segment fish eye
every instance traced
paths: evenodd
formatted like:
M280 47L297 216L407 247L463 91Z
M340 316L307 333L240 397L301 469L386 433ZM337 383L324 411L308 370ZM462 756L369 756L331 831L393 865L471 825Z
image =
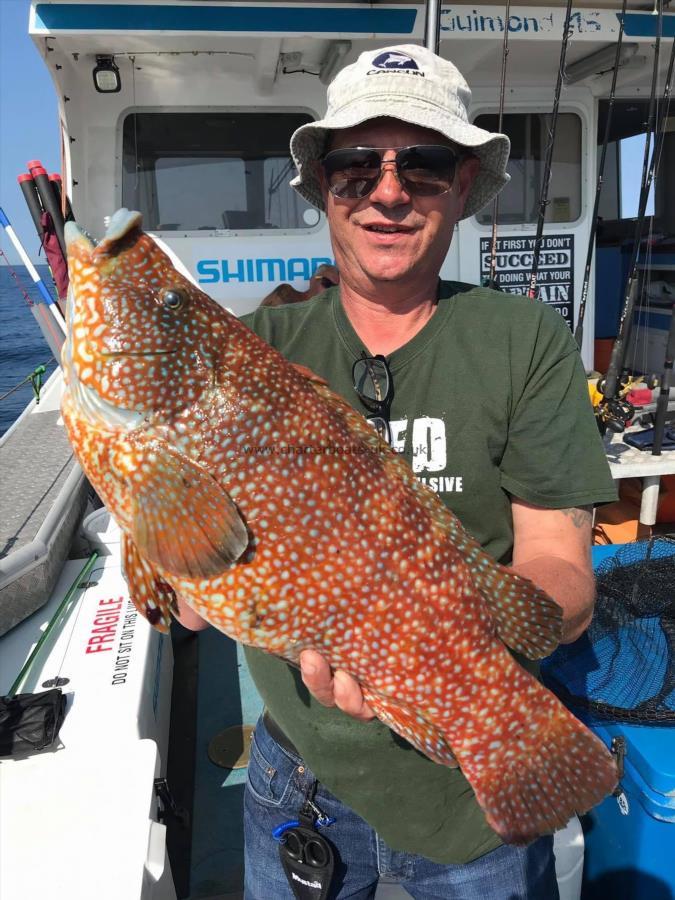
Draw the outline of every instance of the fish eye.
M187 299L185 292L179 289L173 288L163 292L161 296L161 300L165 308L173 311L181 308Z

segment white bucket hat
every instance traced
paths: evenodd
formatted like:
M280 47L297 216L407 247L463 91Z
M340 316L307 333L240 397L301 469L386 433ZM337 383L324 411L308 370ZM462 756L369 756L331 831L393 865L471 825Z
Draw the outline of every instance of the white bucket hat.
M511 143L506 135L488 132L469 123L468 114L471 92L464 78L455 66L427 49L417 45L400 45L362 53L354 63L342 69L328 87L326 115L323 119L300 127L291 137L290 148L298 173L290 185L312 205L323 210L324 206L316 165L325 150L328 131L349 128L378 117L391 117L438 132L457 144L467 148L480 162L480 170L474 181L463 211L462 219L473 215L491 201L510 179L505 171Z

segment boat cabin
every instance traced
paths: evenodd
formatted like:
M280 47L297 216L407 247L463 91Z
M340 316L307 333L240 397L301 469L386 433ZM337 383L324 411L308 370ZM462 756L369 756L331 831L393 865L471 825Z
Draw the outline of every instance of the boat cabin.
M29 31L52 77L59 103L64 185L79 224L99 238L116 208L140 209L146 228L195 284L238 315L252 310L280 283L304 292L317 268L334 262L325 217L288 187L294 173L288 142L297 126L323 116L329 80L363 51L426 41L424 0L313 0L307 3L284 0L32 0ZM53 562L54 540L39 526L49 584L34 605L0 629L0 696L14 684L29 693L60 685L70 700L58 752L0 763L1 810L13 823L0 834L0 894L17 900L26 886L57 899L241 898L243 768L232 768L238 750L245 750L241 724L254 725L261 706L238 646L213 628L197 636L176 625L170 639L153 630L132 606L120 567L119 531L105 511L90 512L75 536L88 485L70 455L59 420L60 376L52 378L38 408L34 403L0 443L6 451L20 430L55 458L58 433L71 474L59 496L72 515ZM495 258L497 284L502 291L527 294L565 22L565 4L544 5L526 2L511 7L449 2L440 9L440 54L454 62L473 88L472 121L497 131L502 88L504 95L503 131L511 137L510 183L500 195L495 245L492 206L459 223L442 270L443 278L484 283ZM537 299L553 306L573 329L578 317L620 22L617 0L584 1L571 12L537 283ZM632 247L638 203L629 190L639 184L649 114L657 30L661 31L656 97L661 103L675 19L629 0L599 208L600 218L581 349L586 369L607 368L599 358L616 334ZM650 207L634 338L627 363L643 374L662 371L675 287L675 137L672 117L666 120L662 157ZM579 900L583 838L577 819L555 840L562 900ZM27 539L13 582L16 596L26 593L17 576L35 580L36 554ZM53 630L44 653L31 667L25 664L39 636ZM397 900L405 895L384 885L377 900ZM69 596L78 596L73 613L60 613ZM49 519L64 524L58 498ZM505 34L509 44L502 84Z
M95 236L104 231L106 218L121 205L142 211L145 226L174 252L204 291L239 314L252 310L280 282L304 291L316 267L333 260L325 218L288 187L294 170L287 146L294 128L324 114L326 86L338 70L369 48L424 42L425 8L423 2L223 2L36 2L31 11L30 32L52 75L59 100L67 187L78 221ZM599 149L606 121L621 9L613 2L575 6L571 16L538 278L538 299L554 306L572 327L576 324L595 196ZM509 8L503 130L511 137L510 183L500 196L496 250L497 283L504 291L527 292L565 17L565 4L543 6L527 3ZM616 331L638 201L626 193L627 181L637 186L643 155L633 144L646 131L658 16L632 0L628 4L601 197L595 280L591 280L582 352L588 370L594 368L594 338L611 339ZM439 52L457 65L473 90L472 119L477 125L497 130L506 8L462 3L441 6ZM441 275L476 284L490 275L493 210L491 206L459 224ZM657 182L649 235L658 239L673 234L675 137L668 131ZM645 306L657 304L673 282L673 255L656 240L653 282L645 286ZM667 330L665 306L643 323L652 342L660 329L662 342L637 367L642 371L661 370ZM663 15L657 99L662 95L675 14Z

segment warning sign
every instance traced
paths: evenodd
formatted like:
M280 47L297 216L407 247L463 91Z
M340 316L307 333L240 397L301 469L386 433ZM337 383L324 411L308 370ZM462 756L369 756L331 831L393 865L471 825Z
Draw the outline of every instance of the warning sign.
M574 235L548 235L543 238L540 249L536 289L538 299L551 305L563 316L568 325L572 328L574 288ZM496 241L496 258L495 283L502 291L527 295L533 262L534 237L501 238ZM490 273L491 259L491 238L480 238L481 281L485 284Z

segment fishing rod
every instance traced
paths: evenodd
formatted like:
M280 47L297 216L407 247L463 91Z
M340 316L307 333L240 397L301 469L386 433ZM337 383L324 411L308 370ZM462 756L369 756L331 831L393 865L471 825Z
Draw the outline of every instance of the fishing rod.
M70 201L66 193L64 195L61 176L57 173L53 173L48 176L52 186L58 207L61 211L64 224L69 221L75 221L75 218Z
M51 313L59 325L65 335L65 322L55 301L34 266L14 230L8 218L0 206L0 223L9 238L45 302L49 308Z
M425 36L424 46L436 54L439 52L440 34L440 20L441 4L440 0L427 0L426 5Z
M670 395L670 389L673 371L675 352L675 307L673 307L666 350L663 372L654 417L654 425L652 455L661 455Z
M508 41L510 14L510 0L506 0L504 35L503 39L499 110L497 131L502 134L503 126L503 117L505 98L505 88L507 57L509 52ZM495 198L493 206L493 215L491 241L490 267L488 284L489 288L494 288L495 275L496 269L497 228L499 204L499 192Z
M18 181L33 221L52 276L62 311L67 296L68 284L67 255L64 251L65 244L59 237L63 238L66 217L73 219L72 210L67 197L61 188L61 177L57 174L48 175L37 159L28 163L29 173L18 175Z
M656 456L661 454L670 397L670 390L673 372L675 352L675 306L671 312L671 319L666 348L663 372L654 417L654 424L652 454ZM660 134L664 133L668 117L670 101L670 89L675 53L675 41L672 46L668 73L664 90L664 100L667 91L666 109L662 113L662 130Z
M0 206L0 223L13 245L45 302L31 305L30 308L40 328L42 334L56 360L60 359L61 349L65 340L66 324L59 308L31 261L2 208Z
M592 262L598 225L598 219L599 205L603 182L604 171L614 106L616 86L624 33L624 23L627 5L627 0L623 0L620 18L620 24L613 71L601 154L596 184L596 188L584 274L582 283L580 304L577 324L574 336L579 349L581 349L583 338L583 326L586 308Z
M559 65L550 124L549 125L549 140L546 153L536 235L533 252L532 268L527 296L533 299L536 297L536 287L539 264L539 257L543 234L544 223L548 201L548 195L551 177L552 161L559 103L564 73L567 49L570 33L570 21L572 9L572 0L567 1Z
M673 69L675 62L675 41L672 45L661 109L657 123L655 113L656 81L661 28L660 23L657 27L657 40L655 46L655 63L653 73L647 136L645 144L651 144L651 131L657 135L652 148L651 157L641 187L635 237L617 337L613 347L606 376L597 386L603 397L597 408L598 422L602 434L607 428L618 433L624 430L626 421L630 416L632 410L619 400L620 388L620 374L623 370L638 287L638 263L646 216L646 206L658 163L662 154L669 111Z
M11 698L15 696L29 673L33 662L48 639L54 632L57 627L65 624L67 614L73 609L68 608L77 591L87 587L87 579L99 557L99 552L95 550L91 554L81 570L71 585L25 662L10 688L7 696Z
M43 210L50 214L63 259L67 259L67 251L64 234L64 218L59 200L58 201L54 183L50 180L47 172L39 160L33 160L28 162L27 166L35 184Z
M30 214L39 237L42 242L44 230L41 221L41 217L44 212L37 188L32 174L25 173L18 176L17 180L27 205Z

